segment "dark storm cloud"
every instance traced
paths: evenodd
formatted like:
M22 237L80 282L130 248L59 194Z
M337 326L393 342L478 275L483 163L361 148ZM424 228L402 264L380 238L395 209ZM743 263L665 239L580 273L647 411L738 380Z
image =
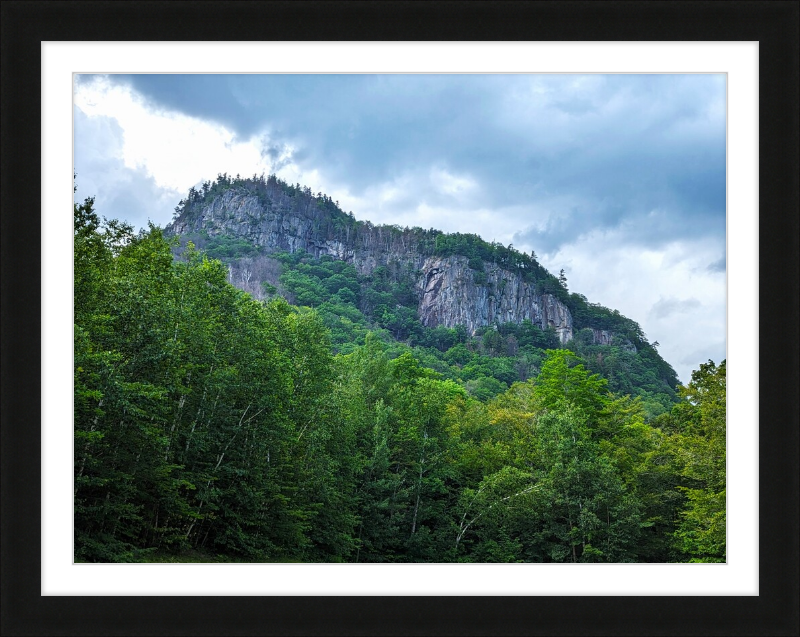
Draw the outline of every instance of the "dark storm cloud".
M114 75L108 76L112 81L131 87L153 106L161 109L180 112L202 119L211 119L245 135L251 133L258 128L261 116L257 111L249 109L236 98L232 91L231 80L237 76L217 75L186 75L147 74L143 75ZM78 84L92 80L90 76L77 76L76 80Z
M302 158L302 155L292 152L288 145L281 143L272 143L268 140L263 140L261 148L261 155L269 163L271 172L275 173L291 163L293 159Z
M290 159L306 170L319 169L332 184L360 197L369 188L404 175L412 180L407 201L458 207L466 213L479 208L514 209L520 229L513 240L548 254L588 231L617 230L624 241L651 247L683 238L725 234L725 86L723 76L693 75L607 76L441 75L114 75L112 81L127 84L154 106L222 123L243 139L263 134L264 152L277 171ZM467 201L449 196L430 176L433 167L474 180L478 186Z

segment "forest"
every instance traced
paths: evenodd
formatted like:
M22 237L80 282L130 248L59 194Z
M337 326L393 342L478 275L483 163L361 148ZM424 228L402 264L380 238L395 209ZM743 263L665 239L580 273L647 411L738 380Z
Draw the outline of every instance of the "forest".
M175 219L192 220L199 230L175 234L171 226L164 233L179 240L172 253L179 258L188 241L228 266L228 281L263 301L280 295L296 305L315 308L330 331L335 353L346 353L364 342L367 332L376 334L393 349L411 347L417 360L452 379L464 383L470 394L484 400L507 390L515 380L524 381L537 374L547 349L561 347L556 332L528 322L481 326L474 334L468 334L463 326L424 328L418 316L419 297L415 288L420 276L411 259L396 255L361 276L352 264L323 254L317 258L297 247L289 254L252 243L253 237L240 227L235 237L197 224L203 213L228 191L258 199L263 210L280 211L312 221L314 238L359 243L355 236L377 234L381 241L410 248L414 252L427 256L447 257L454 255L465 257L477 285L486 281L485 263L498 266L534 286L535 294L552 294L569 308L576 334L570 346L589 369L608 379L610 390L640 397L649 419L670 409L676 398L677 375L634 321L579 294L569 292L563 270L557 278L539 264L534 253L524 254L513 247L485 241L477 235L383 225L357 220L324 193L313 194L310 188L289 184L274 175L243 178L223 174L191 190L175 209ZM611 342L600 346L593 332L608 330ZM244 227L257 225L256 218L243 218ZM232 212L222 209L221 217L230 217Z
M425 328L415 321L404 274L378 269L367 280L342 261L313 259L302 253L275 255L280 265L279 284L254 295L231 285L231 266L218 258L250 256L247 246L233 246L218 238L201 248L166 236L155 225L137 233L124 222L101 219L91 198L74 206L74 449L75 561L93 562L725 562L726 362L702 364L685 387L676 384L673 372L635 330L614 345L593 345L576 311L576 337L565 346L533 324L503 325L471 335L460 329ZM568 293L576 307L621 324L629 320ZM456 239L477 251L471 258L488 258L468 239ZM436 250L465 249L437 239Z

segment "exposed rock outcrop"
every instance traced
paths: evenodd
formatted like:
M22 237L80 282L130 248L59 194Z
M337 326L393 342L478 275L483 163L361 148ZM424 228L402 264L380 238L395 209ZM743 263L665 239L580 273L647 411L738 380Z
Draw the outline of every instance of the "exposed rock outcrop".
M535 285L525 282L520 274L506 270L493 263L484 263L479 283L476 279L477 272L469 267L467 258L462 256L438 257L420 249L420 229L404 230L394 227L357 224L336 230L336 239L321 231L321 221L312 205L298 208L296 199L278 196L267 201L245 190L232 188L174 220L167 228L167 233L188 234L204 231L210 236L226 235L244 239L271 252L304 250L316 257L326 255L352 263L360 274L367 275L380 266L399 265L417 278L416 287L419 299L418 314L423 325L453 327L463 323L471 333L482 326L510 322L520 323L527 319L545 329L553 326L562 344L573 337L572 317L568 308L551 294L536 294Z
M593 335L593 344L610 345L612 341L613 335L612 333L606 330L602 330L591 328Z
M592 344L607 345L615 345L630 353L636 353L637 351L636 347L627 338L618 336L612 332L607 330L602 330L594 328L589 328L592 333Z
M488 264L484 267L487 282L483 285L475 282L475 271L469 268L465 257L453 256L444 258L435 256L425 259L418 285L420 300L418 312L422 324L429 327L441 325L450 327L463 323L471 333L481 326L511 322L520 323L527 319L545 330L552 325L562 343L573 337L572 317L567 307L550 294L537 295L533 286L523 281L521 276Z
M347 228L342 231L342 237L333 239L323 236L312 210L297 210L279 199L273 200L266 207L256 195L231 188L191 215L181 216L167 226L167 231L178 235L205 231L210 236L228 235L245 239L272 252L281 251L294 252L304 250L316 257L324 255L353 263L360 274L368 274L378 266L385 265L394 260L412 264L415 269L419 269L424 259L417 249L412 231L404 232L392 227L363 224L353 229Z

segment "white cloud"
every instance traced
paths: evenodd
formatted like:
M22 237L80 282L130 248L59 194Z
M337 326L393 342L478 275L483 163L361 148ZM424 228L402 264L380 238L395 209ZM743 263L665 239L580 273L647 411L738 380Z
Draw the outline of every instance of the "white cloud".
M115 119L98 115L89 118L77 105L74 109L74 123L75 137L82 141L74 148L74 167L77 173L76 184L78 188L75 198L81 200L90 197L95 197L95 208L101 216L127 221L137 228L145 227L148 221L163 225L171 217L173 209L182 195L178 190L160 187L143 167L129 168L125 166L123 158L123 131Z
M519 229L519 216L525 214L526 210L519 206L492 208L479 204L470 197L469 192L476 193L480 189L476 183L466 180L457 180L460 185L456 197L444 196L428 183L416 181L411 175L406 174L391 181L367 188L362 195L357 196L344 189L331 189L331 197L339 201L343 211L353 210L355 218L378 224L398 225L402 227L419 227L425 229L434 229L452 233L456 232L477 234L487 241L496 241L506 245L513 242L513 237Z
M173 193L186 193L190 187L204 180L213 180L219 172L247 175L270 171L271 159L262 154L264 135L238 141L233 132L224 127L181 114L151 109L148 104L125 86L113 84L101 77L77 83L74 94L74 103L78 110L90 120L104 122L108 135L83 136L76 131L76 156L109 155L121 159L123 168L139 172L152 179L157 187ZM164 224L169 218L157 220ZM85 174L90 182L93 175ZM78 167L84 174L86 168Z
M670 297L666 298L662 297L651 308L649 314L657 319L663 319L677 313L687 313L701 306L700 301L693 297L686 299L679 299L675 297Z
M623 244L618 231L592 233L573 243L562 246L557 253L541 257L542 264L554 273L564 268L570 291L583 294L591 301L616 310L638 322L651 342L658 341L660 354L672 364L682 382L689 382L692 370L711 357L716 363L725 357L726 295L724 274L708 271L706 265L718 255L721 248L713 242L673 242L662 248L649 249ZM520 245L521 249L530 250L532 246Z
M457 175L452 173L445 169L439 168L433 168L430 174L431 184L443 194L460 199L474 194L477 189L477 182L470 177L465 175Z

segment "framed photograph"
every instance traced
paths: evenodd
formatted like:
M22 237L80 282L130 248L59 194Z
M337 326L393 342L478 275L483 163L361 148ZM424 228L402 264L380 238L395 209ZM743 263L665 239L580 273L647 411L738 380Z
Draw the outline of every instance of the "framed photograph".
M176 5L50 4L35 24L22 2L3 7L3 631L9 634L407 634L694 634L790 634L798 622L797 519L797 338L791 329L778 346L766 316L797 325L797 105L798 11L791 3L600 4L574 3L199 4L194 13ZM331 519L314 534L320 560L280 553L273 563L210 563L203 540L259 552L210 512L224 457L263 409L245 398L213 464L195 475L179 474L174 444L188 453L195 430L190 418L153 444L167 447L164 468L152 466L152 479L175 498L169 509L151 511L142 532L189 548L202 564L85 562L165 562L158 550L143 560L134 545L94 542L107 522L74 523L71 415L94 390L76 370L100 364L64 317L89 307L73 295L73 249L63 203L70 187L124 213L135 228L112 227L111 249L135 238L144 251L148 220L185 239L224 259L227 269L212 275L266 301L280 293L298 304L347 310L350 335L362 319L349 306L366 288L374 302L357 305L365 320L407 346L427 346L440 374L417 389L485 404L520 378L475 371L444 381L458 354L452 344L422 343L431 327L447 339L467 322L464 352L516 356L522 336L499 319L466 317L454 295L430 302L418 316L403 312L401 278L377 252L351 258L354 288L348 290L348 272L313 273L294 244L286 251L266 236L244 248L228 230L241 220L214 218L213 199L261 186L316 207L333 226L302 248L318 258L353 249L342 237L361 233L366 246L380 223L398 225L386 245L431 242L430 254L421 250L408 295L439 291L434 277L457 266L475 289L488 289L513 324L521 324L500 289L497 260L512 259L524 287L527 267L549 273L529 277L538 313L528 318L538 336L591 349L605 338L620 348L659 347L583 317L575 305L590 285L589 269L645 269L645 252L661 260L648 271L664 292L628 287L641 305L622 313L668 333L664 316L685 316L685 328L662 338L661 353L682 365L698 352L729 361L727 412L727 541L718 564L671 564L642 540L603 539L607 557L584 536L562 555L552 542L538 554L571 565L501 563L538 561L514 543L523 522L506 518L479 535L496 503L527 496L525 476L506 469L477 478L455 501L464 511L455 548L442 558L424 500L438 482L429 433L407 428L403 444L421 453L407 461L420 475L401 517L411 530L402 550L413 564L335 564L363 547L368 562L381 562L386 535L368 528L350 546L344 505L323 504ZM558 115L577 123L595 98L617 112L599 129L545 125L546 113L500 108L522 90L513 80L536 78L523 89L549 92ZM279 495L272 502L286 513L263 546L306 530L300 496ZM607 223L587 232L586 202L616 188L648 214L626 216L613 196L590 215ZM178 114L199 121L227 122L230 136L180 135ZM539 164L512 142L522 130L512 118L526 118L536 135ZM252 148L246 144L263 124L249 100L283 114ZM286 410L309 408L300 379L286 376ZM709 562L719 552L686 530L686 556ZM326 178L302 154L311 152L362 182ZM128 384L132 405L159 403L156 385ZM653 392L641 393L643 418L670 417ZM222 165L218 175L189 165L213 145ZM344 478L343 459L330 458L339 469L298 483L301 489ZM251 358L271 396L281 396L279 365L264 372ZM538 226L514 208L535 193L541 203ZM120 507L108 519L133 529L143 517ZM150 436L145 427L120 437L107 451L117 455L136 436ZM372 99L395 125L370 127ZM717 287L680 287L680 276L717 280ZM358 160L333 146L344 139L363 144ZM395 287L365 284L383 264ZM708 318L698 307L723 315L727 304L727 335ZM292 147L300 129L326 149ZM727 210L727 235L707 228L720 223L707 210ZM292 328L314 348L313 322ZM687 107L697 112L671 128L670 113ZM94 170L73 179L73 153ZM88 426L80 439L87 451L102 435ZM140 304L114 305L145 324ZM657 252L672 239L693 255ZM220 389L243 391L230 377L213 376ZM131 471L115 460L120 476L142 468L131 445ZM448 148L433 159L418 137ZM432 114L423 124L409 115L421 103ZM451 237L479 236L482 242L446 246ZM530 358L531 375L557 363ZM208 327L209 354L224 325ZM283 81L248 89L264 73ZM523 190L503 197L485 195L511 185ZM610 482L587 501L609 500ZM719 293L719 271L727 272L727 298ZM644 153L633 139L639 135L655 142ZM233 174L256 164L266 176ZM693 367L672 370L687 385ZM184 340L204 348L198 328ZM279 252L296 270L271 263ZM587 291L586 311L602 314ZM251 246L271 247L261 262ZM106 480L87 468L79 479ZM663 164L663 180L644 164ZM403 191L425 190L426 196L411 200ZM42 216L9 214L26 206ZM465 288L463 306L479 304ZM167 522L181 510L188 524ZM307 433L305 426L292 424L296 439ZM41 139L41 156L25 150ZM91 226L94 209L80 208ZM508 142L488 137L506 130ZM386 360L407 361L399 350ZM559 162L570 171L555 178Z

